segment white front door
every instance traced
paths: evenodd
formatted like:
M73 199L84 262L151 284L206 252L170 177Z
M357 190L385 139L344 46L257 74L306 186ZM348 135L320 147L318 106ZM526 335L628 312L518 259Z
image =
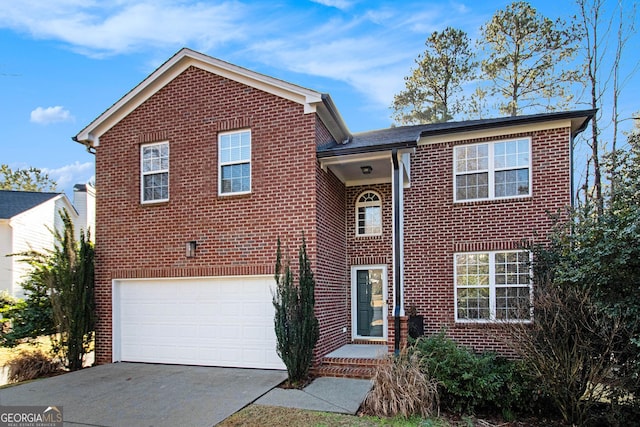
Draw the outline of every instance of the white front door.
M354 339L374 340L387 340L387 270L385 265L375 265L373 266L352 266L351 272L352 292L352 334Z

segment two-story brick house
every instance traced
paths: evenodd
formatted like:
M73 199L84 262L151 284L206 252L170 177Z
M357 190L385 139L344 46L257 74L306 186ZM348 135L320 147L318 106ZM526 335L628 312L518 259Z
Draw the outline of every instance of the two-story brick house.
M518 247L522 239L541 239L552 225L548 215L571 204L571 142L593 116L590 110L440 124L398 127L352 135L329 96L212 58L184 48L74 137L96 154L96 288L98 316L96 354L98 363L130 361L269 368L283 368L275 350L272 297L276 242L279 237L294 259L304 232L316 279L316 311L321 330L315 360L348 343L377 343L394 349L406 335L406 308L413 305L424 318L427 333L445 328L450 336L477 349L504 350L496 325L503 321L530 321L529 255Z

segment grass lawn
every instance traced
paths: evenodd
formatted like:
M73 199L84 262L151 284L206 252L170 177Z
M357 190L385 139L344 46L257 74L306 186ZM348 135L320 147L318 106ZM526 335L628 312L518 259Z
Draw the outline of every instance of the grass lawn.
M402 427L515 427L561 426L560 422L547 420L529 419L507 422L502 420L484 419L469 416L455 417L433 417L426 419L415 417L410 419L396 418L382 418L367 416L356 416L297 409L256 405L250 405L228 418L217 426L222 427L257 426L300 426L323 427L377 427L381 426Z
M274 407L257 405L250 405L220 423L217 427L262 426L288 426L345 427L369 427L378 426L407 427L411 426L440 427L473 426L473 422L464 422L460 424L451 424L446 419L434 418L423 420L418 418L406 419L399 418L389 419L381 419L376 417L347 415L289 408Z

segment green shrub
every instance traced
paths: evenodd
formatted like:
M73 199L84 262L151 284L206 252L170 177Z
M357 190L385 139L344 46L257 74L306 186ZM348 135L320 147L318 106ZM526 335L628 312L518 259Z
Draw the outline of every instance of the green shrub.
M290 267L289 260L286 259L283 267L280 240L278 239L277 247L275 273L276 288L273 297L273 305L275 309L274 324L277 341L277 353L287 368L289 384L294 387L298 387L304 384L308 378L308 373L311 366L314 348L319 336L319 323L315 315L315 299L314 295L315 283L310 261L307 255L305 238L303 233L301 246L299 252L299 262L298 285L295 284L294 276Z
M25 293L25 299L16 299L6 293L0 294L0 322L2 326L2 335L0 335L0 346L7 347L14 347L26 339L34 339L40 336L54 334L56 330L54 325L51 301L48 294L48 288L30 275L21 285Z
M377 366L373 379L373 387L367 395L363 404L363 411L370 415L382 417L391 417L400 416L407 418L417 415L423 417L430 416L438 407L438 397L437 382L426 373L422 371L419 353L415 352L409 355L407 351L403 351L397 356L389 356Z
M509 360L491 353L477 354L466 348L458 345L452 340L446 337L443 333L427 337L422 337L415 342L413 349L423 356L422 361L423 371L427 372L439 383L439 394L441 405L448 410L457 413L493 412L499 410L506 419L512 419L515 413L528 412L541 393L533 391L533 384L528 378L525 368L521 362Z
M31 251L15 254L20 257L20 261L29 265L32 269L27 282L37 290L38 301L51 319L51 331L39 331L38 335L57 333L54 351L58 349L67 368L73 371L83 368L83 357L88 351L93 338L93 333L96 320L94 294L94 249L88 232L81 231L79 241L75 240L74 227L68 212L64 208L58 212L64 226L62 230L51 230L54 238L54 248L43 252Z

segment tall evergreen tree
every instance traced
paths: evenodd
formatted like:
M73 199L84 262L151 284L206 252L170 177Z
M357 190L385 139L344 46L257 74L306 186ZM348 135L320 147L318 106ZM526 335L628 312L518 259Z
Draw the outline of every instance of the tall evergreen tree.
M460 94L465 83L471 80L475 66L468 36L464 31L448 27L441 32L435 30L425 42L426 50L415 60L416 66L409 76L405 77L405 90L395 95L392 107L394 120L401 124L412 124L445 122L451 120L457 113L461 111L463 98Z
M576 51L581 34L577 28L566 24L561 18L554 21L541 15L527 2L519 1L510 4L503 10L498 10L489 22L481 28L482 36L478 43L486 55L480 65L485 79L491 83L487 87L487 95L491 97L497 96L499 100L497 105L501 113L511 116L521 115L524 110L542 108L548 110L560 108L570 100L569 86L579 78L579 73L571 67L571 61Z
M314 348L319 336L319 324L315 314L315 281L306 249L306 242L303 234L302 243L299 252L299 265L298 284L297 286L287 258L283 267L280 238L278 240L276 257L275 274L276 288L273 297L273 303L275 310L274 324L277 340L277 352L287 369L290 384L296 387L306 380L311 366Z

